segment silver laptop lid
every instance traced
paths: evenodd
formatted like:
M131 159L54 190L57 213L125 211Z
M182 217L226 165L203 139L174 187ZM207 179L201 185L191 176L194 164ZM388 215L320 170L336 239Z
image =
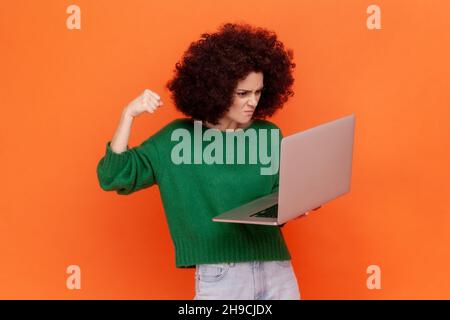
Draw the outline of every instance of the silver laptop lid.
M281 149L279 185L278 224L282 224L297 216L320 206L329 201L350 191L354 135L355 115L353 114L283 138L281 144Z

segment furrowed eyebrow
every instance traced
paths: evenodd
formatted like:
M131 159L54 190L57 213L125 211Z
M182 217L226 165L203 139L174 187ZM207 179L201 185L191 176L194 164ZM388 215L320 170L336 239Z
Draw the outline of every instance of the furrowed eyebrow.
M251 92L251 90L241 89L236 89L239 91L247 92ZM261 87L261 88L256 91L260 91L264 89L264 87Z

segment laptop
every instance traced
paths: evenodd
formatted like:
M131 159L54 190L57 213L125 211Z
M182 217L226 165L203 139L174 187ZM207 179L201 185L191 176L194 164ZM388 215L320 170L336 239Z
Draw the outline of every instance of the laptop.
M349 192L351 180L354 136L355 115L351 114L336 120L322 124L304 131L284 137L281 142L280 159L279 186L278 191L264 196L214 217L213 221L217 222L240 223L266 225L281 225L329 202Z

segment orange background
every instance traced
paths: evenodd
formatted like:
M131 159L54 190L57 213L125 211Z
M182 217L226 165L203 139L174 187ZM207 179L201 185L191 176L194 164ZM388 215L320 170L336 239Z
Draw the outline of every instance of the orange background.
M381 8L382 30L368 30L366 9L373 1L289 1L285 0L213 1L109 1L21 0L2 3L0 18L1 73L0 100L2 114L0 159L2 171L0 206L0 299L192 299L194 295L194 270L176 269L173 250L157 186L126 196L100 190L95 169L117 127L122 109L147 87L158 93L166 104L155 113L143 115L134 122L129 146L135 146L171 120L182 115L175 110L165 86L184 50L204 32L213 32L223 22L246 22L274 30L286 46L295 50L295 96L271 120L281 127L285 135L352 113L356 113L356 132L351 193L328 204L306 218L293 221L283 228L304 299L389 299L450 298L450 194L449 63L450 51L450 1L375 1ZM66 8L73 3L81 7L81 30L66 29ZM73 264L81 267L81 290L66 289L66 268ZM381 290L368 290L366 267L377 264L381 269Z

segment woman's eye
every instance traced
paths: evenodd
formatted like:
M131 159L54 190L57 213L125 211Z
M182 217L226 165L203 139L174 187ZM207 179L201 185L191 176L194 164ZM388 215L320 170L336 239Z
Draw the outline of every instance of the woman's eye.
M249 92L238 92L238 95L243 96L244 96ZM261 94L261 91L256 91L256 94Z
M240 96L246 96L248 92L238 92L237 94ZM256 93L257 95L261 95L262 91L263 90L258 90L260 91L256 91Z

